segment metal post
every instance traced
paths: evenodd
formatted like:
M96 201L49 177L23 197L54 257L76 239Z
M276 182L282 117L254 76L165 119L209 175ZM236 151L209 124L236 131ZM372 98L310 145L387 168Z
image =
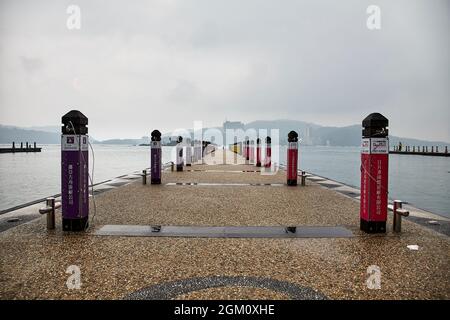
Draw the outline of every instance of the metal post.
M173 161L172 163L171 161L171 169L172 173L174 170L174 166L175 166Z
M438 150L438 146L436 146L436 153L440 152Z
M431 153L434 153L434 146L432 146L431 149Z
M301 173L301 185L304 186L306 185L306 173L307 172L303 171Z
M29 143L27 141L26 143L26 149L30 148L29 147Z
M448 146L446 146L445 149L445 153L448 153Z
M142 172L142 179L143 185L146 185L147 181L147 173L145 168Z
M394 232L401 232L401 221L402 217L398 212L397 214L397 210L402 208L402 201L400 200L396 200L394 201L393 214L394 214L393 219L393 228Z
M21 144L20 148L23 149L23 142L21 142Z
M34 149L36 149L36 142L34 142Z
M55 198L51 197L50 197L46 199L46 205L49 207L51 207L51 209L47 214L47 228L48 230L52 230L55 229Z

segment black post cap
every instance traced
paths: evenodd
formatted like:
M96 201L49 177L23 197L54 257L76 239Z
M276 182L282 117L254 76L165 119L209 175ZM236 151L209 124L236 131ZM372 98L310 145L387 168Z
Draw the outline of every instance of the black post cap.
M366 117L362 122L363 129L362 132L363 137L384 137L388 136L388 130L387 128L389 124L389 120L380 113L372 113Z
M288 134L288 142L297 142L298 140L298 136L297 132L293 131L290 131Z
M88 133L88 129L87 127L88 123L88 119L84 114L77 110L72 110L65 114L62 118L62 122L63 124L62 129L62 133L65 134L86 134Z
M161 132L157 130L153 130L151 134L151 141L160 141L161 139Z
M271 137L267 136L266 139L266 143L269 144L271 143Z

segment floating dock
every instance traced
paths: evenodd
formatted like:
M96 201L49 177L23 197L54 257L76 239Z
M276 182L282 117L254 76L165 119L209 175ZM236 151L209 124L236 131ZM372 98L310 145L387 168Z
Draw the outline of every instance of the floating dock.
M163 171L161 185L143 185L139 172L96 187L95 207L91 196L90 227L86 233L63 233L61 225L61 214L57 211L56 230L46 230L46 219L42 216L4 231L0 233L0 298L9 299L450 299L450 237L410 219L414 214L404 219L401 233L392 233L392 214L389 214L387 234L367 234L359 231L359 191L322 177L309 176L305 186L286 187L286 172L280 171L272 175L261 175L260 168L247 164L238 154L236 164L221 164L223 149L213 153L204 160L214 165L193 164L190 171L177 172ZM448 219L422 212L424 224L431 220L439 224L448 224ZM79 288L68 288L72 270L79 270ZM374 269L379 271L379 287L373 285ZM10 212L0 219L11 219L16 213ZM37 214L37 206L29 209ZM26 215L26 207L20 213Z

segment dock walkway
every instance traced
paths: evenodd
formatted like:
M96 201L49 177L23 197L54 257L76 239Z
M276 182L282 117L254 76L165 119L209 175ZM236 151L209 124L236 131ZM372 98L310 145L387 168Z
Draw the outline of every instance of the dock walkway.
M0 233L0 299L139 299L144 298L163 299L450 299L450 244L449 237L404 219L401 235L392 233L392 214L389 213L388 230L385 235L367 235L359 230L359 200L327 188L310 179L305 186L289 187L285 185L285 171L280 171L274 175L261 175L255 166L245 164L239 155L236 164L220 164L223 150L218 150L205 161L216 165L194 165L181 172L164 171L161 185L143 185L140 179L131 179L124 185L98 194L95 198L95 218L92 197L90 215L94 220L87 232L78 234L63 233L58 213L56 230L46 231L44 216ZM65 272L74 265L80 268L81 289L68 289L66 282L71 274ZM381 271L380 289L370 289L367 284L368 271L376 268ZM303 236L299 238L289 233L294 225ZM160 236L151 236L159 228L167 234ZM418 245L419 250L409 250L409 245ZM114 230L116 235L107 235L109 231ZM248 236L255 233L261 233L256 237ZM277 237L266 236L272 232ZM345 233L333 233L339 229ZM183 236L180 232L192 232Z

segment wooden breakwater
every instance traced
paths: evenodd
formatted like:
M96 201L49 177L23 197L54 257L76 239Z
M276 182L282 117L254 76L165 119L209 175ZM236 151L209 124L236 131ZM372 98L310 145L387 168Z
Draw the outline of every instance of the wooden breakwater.
M446 145L444 150L442 151L438 151L440 150L438 146L431 146L430 148L427 146L422 146L422 148L419 146L404 146L402 147L398 146L394 146L393 150L388 151L391 154L397 154L412 155L433 156L449 157L450 155L448 151L448 147Z
M32 145L27 142L26 141L25 147L22 141L20 144L20 149L18 146L17 148L14 141L11 148L0 148L0 153L7 153L32 152L41 152L41 150L42 148L37 147L35 141Z

